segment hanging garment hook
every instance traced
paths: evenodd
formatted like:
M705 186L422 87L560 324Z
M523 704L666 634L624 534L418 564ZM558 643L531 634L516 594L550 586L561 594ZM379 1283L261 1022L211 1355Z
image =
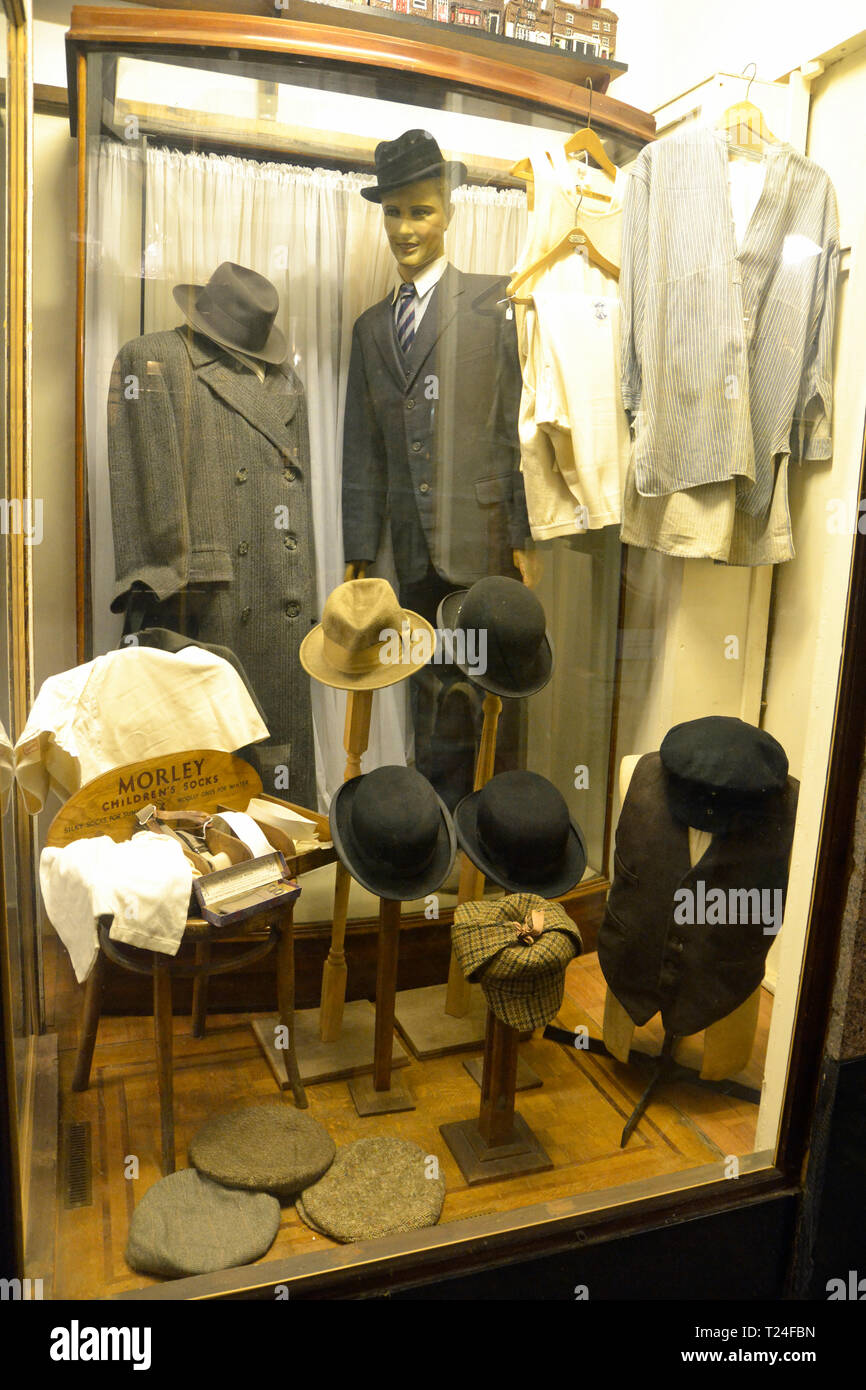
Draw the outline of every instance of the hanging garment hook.
M756 78L757 70L755 62L751 62L746 65L742 71L741 75L744 79L749 68L753 69L751 75L748 79L746 87L745 101L749 101L749 93L752 83Z
M585 85L589 90L589 102L587 118L587 129L591 128L592 99L593 97L593 85L591 77L587 77L585 81Z

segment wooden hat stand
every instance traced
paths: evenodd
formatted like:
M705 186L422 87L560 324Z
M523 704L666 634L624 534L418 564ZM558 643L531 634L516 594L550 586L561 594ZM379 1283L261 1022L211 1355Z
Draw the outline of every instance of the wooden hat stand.
M336 863L333 914L329 952L323 968L320 1008L298 1011L295 1020L295 1043L301 1077L307 1085L357 1076L371 1072L376 1045L376 1018L373 1007L367 999L346 1003L347 969L345 942L351 876L337 858ZM374 694L372 690L348 690L343 745L347 756L343 782L361 775L361 759L368 746ZM278 1079L281 1060L273 1045L275 1018L255 1022L254 1029ZM410 1060L391 1029L392 1049L388 1065L398 1067L407 1066ZM383 930L380 917L380 956Z

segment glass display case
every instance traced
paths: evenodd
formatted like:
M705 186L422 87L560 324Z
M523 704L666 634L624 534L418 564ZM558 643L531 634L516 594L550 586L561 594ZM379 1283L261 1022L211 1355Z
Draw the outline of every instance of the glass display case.
M859 495L863 445L842 350L856 317L842 296L849 256L828 171L736 106L713 124L690 117L655 140L654 121L548 52L534 61L380 22L317 21L302 19L75 7L66 45L76 181L74 517L76 668L49 668L36 694L24 612L46 623L54 596L22 575L9 725L16 748L18 876L40 874L41 896L6 927L12 950L32 961L34 1004L59 1027L62 1174L87 1178L56 1215L55 1297L176 1298L379 1291L392 1274L410 1283L550 1249L671 1208L720 1212L787 1193L802 1153L833 960L816 936L816 912L836 913L825 839L844 802L845 732L835 710L855 690L849 638L857 526L831 526L838 498ZM195 1251L215 1182L239 1204L220 1248L183 1256L154 1240L165 1211L184 1210ZM93 880L77 936L65 921L66 864ZM288 1135L305 1172L262 1177L262 1151L285 1153ZM145 845L173 877L113 856ZM365 1209L364 1164L381 1165L381 1190ZM108 1229L101 1267L80 1258Z

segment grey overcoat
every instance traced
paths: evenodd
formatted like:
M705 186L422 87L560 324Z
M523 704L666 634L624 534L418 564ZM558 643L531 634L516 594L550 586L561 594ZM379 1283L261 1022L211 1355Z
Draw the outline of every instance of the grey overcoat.
M185 327L132 339L121 348L113 367L108 405L108 449L116 570L113 611L124 610L132 585L145 586L143 621L233 649L247 671L265 714L272 741L253 753L266 789L306 806L315 806L315 773L309 679L298 663L298 646L315 620L315 576L307 415L302 385L289 364L269 368L264 383L213 342ZM288 785L278 769L288 767Z

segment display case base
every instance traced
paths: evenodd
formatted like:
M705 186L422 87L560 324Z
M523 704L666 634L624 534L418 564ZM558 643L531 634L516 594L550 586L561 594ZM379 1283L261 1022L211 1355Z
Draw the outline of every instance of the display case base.
M417 1107L404 1085L397 1079L393 1077L390 1089L378 1091L374 1088L373 1076L365 1075L350 1081L348 1089L359 1116L375 1115L413 1110Z
M301 1011L295 1014L295 1049L302 1081L306 1085L358 1076L373 1070L375 1007L368 1000L357 1000L345 1005L340 1036L332 1042L323 1042L320 1037L320 1011L316 1009ZM289 1089L282 1050L275 1047L275 1031L280 1023L279 1017L275 1015L253 1021L252 1028L279 1087L283 1090ZM396 1037L393 1044L391 1066L398 1067L408 1066L410 1059Z
M553 1169L553 1162L523 1118L515 1113L511 1140L497 1146L488 1146L482 1136L476 1119L440 1125L440 1132L469 1186L497 1179Z

